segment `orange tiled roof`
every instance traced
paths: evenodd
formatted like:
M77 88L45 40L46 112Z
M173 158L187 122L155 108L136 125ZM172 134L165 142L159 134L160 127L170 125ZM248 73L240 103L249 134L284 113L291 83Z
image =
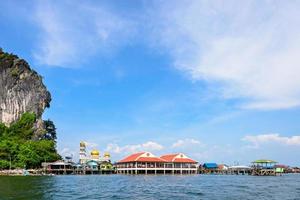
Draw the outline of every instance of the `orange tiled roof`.
M118 163L138 162L165 162L184 163L197 163L196 161L189 158L184 155L179 153L177 154L172 154L164 155L160 157L157 157L152 154L148 152L142 152L138 153L132 154L125 158L119 161Z
M159 158L161 158L167 161L168 162L172 162L174 158L175 157L179 154L166 154L168 155L164 155Z
M139 153L138 153L130 155L127 157L119 161L119 163L134 162L138 162L136 161L141 162L164 162L166 161L158 157L149 156L148 158L147 152L141 152Z
M178 157L179 154L180 156L179 152L178 154L169 154L161 156L161 158L167 161L168 162L183 163L197 163L196 161L186 157Z
M198 162L194 160L189 158L174 158L176 159L172 162L183 163L196 163Z
M136 161L136 159L140 156L146 152L141 152L139 153L132 154L125 158L119 161L120 163L125 162L131 162Z
M136 161L145 162L164 162L166 161L158 157L141 157Z

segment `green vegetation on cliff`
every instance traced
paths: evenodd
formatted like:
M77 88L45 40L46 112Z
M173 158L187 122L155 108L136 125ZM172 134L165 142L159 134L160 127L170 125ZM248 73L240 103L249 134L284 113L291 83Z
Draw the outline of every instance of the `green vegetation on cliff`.
M36 120L35 114L31 113L24 113L20 119L12 124L8 127L1 123L0 124L0 169L7 169L11 166L13 168L37 168L41 167L41 163L45 161L49 162L54 161L60 159L60 156L57 154L55 146L56 146L56 132L55 127L52 121L48 120L44 122L45 130L43 134L37 139L33 140L34 132L34 127Z

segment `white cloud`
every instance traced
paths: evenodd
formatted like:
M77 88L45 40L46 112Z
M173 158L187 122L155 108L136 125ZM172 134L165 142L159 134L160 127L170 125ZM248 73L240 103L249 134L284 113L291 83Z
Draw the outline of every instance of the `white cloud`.
M298 12L300 5L299 1L249 1L245 2L235 1L221 1L190 0L186 1L159 2L160 15L156 14L160 19L155 18L153 23L156 28L153 33L156 34L160 45L166 47L173 57L175 65L181 70L188 73L193 80L204 80L210 85L219 88L218 94L224 98L231 98L240 99L242 107L252 109L284 109L300 105L300 80L297 76L300 72L300 62L299 58L300 46L300 13Z
M86 146L86 147L90 148L94 148L93 149L98 147L98 144L91 142L84 142Z
M66 156L72 156L72 157L76 156L76 152L68 148L63 148L63 149L59 151L59 154L63 156L63 157Z
M244 141L249 142L253 145L249 146L253 148L258 148L261 144L274 143L286 145L292 146L293 145L300 145L300 136L294 136L288 137L280 136L280 134L275 133L273 134L252 135L248 135L241 139Z
M117 46L121 45L134 31L133 24L102 5L96 3L91 5L87 2L75 3L67 2L54 3L40 2L38 3L33 17L41 31L40 37L37 41L37 47L34 51L34 56L39 63L52 66L73 67L77 64L85 61L91 56L96 53L109 53Z
M142 144L142 148L156 150L162 150L163 148L163 146L155 142L149 141L149 142Z
M186 73L194 80L206 81L208 86L216 88L217 94L223 98L230 98L239 99L241 107L249 109L283 109L300 106L300 80L297 76L300 72L300 61L297 56L300 51L300 16L299 12L300 2L296 1L285 2L281 1L253 1L241 2L232 0L226 1L188 0L176 1L159 1L157 7L149 6L152 14L134 20L130 20L130 15L123 16L120 12L110 9L102 4L98 3L92 5L87 2L76 4L67 1L59 4L52 4L45 2L38 3L34 17L41 31L34 52L35 58L42 64L69 67L73 67L77 64L85 61L91 56L97 53L111 52L116 47L128 42L132 36L141 35L145 38L149 37L155 40L154 44L158 46L157 51L165 50L172 55L176 67ZM148 13L146 9L134 14ZM142 23L150 29L145 29Z
M190 147L194 145L201 146L203 146L203 144L199 141L195 139L192 139L188 138L186 139L182 139L184 140L180 139L176 141L176 142L172 144L172 148L179 148L186 147Z
M119 146L118 144L112 143L108 144L106 148L106 151L111 152L117 154L125 154L137 152L142 151L159 151L163 149L164 148L161 144L151 141L149 141L142 144L135 144L131 145Z

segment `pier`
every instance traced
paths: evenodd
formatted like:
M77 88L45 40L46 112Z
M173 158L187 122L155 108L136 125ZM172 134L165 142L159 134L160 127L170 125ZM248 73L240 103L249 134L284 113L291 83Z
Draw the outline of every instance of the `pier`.
M275 164L278 162L271 160L257 160L252 162L252 175L257 176L275 176L279 174L279 176L282 172L275 167Z

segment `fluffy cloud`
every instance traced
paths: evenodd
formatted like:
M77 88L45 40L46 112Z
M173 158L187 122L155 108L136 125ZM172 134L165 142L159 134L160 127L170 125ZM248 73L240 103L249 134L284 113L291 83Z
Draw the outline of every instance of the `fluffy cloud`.
M128 145L122 146L117 145L119 144L112 143L108 144L106 148L106 152L107 151L118 154L125 154L137 152L142 151L158 151L163 149L164 148L162 145L152 141L148 141L148 142L141 144Z
M97 148L98 146L98 144L91 142L84 142L86 146L86 147L91 148Z
M262 144L270 143L274 143L286 145L300 145L300 136L294 136L288 137L280 136L280 134L274 133L275 134L270 134L254 135L256 136L250 135L246 136L243 138L241 139L244 141L249 142L253 145L250 146L256 148L258 147Z
M172 148L181 148L190 147L194 145L203 146L203 144L199 141L195 139L192 139L188 138L186 139L182 139L184 140L180 139L176 141L176 142L172 144Z
M284 109L300 105L300 80L297 76L300 72L300 61L298 57L300 50L300 14L298 10L300 2L296 1L249 1L245 2L233 1L222 1L188 0L186 1L176 1L160 3L158 7L161 11L158 17L164 20L154 20L155 27L154 34L156 34L160 45L166 47L173 57L175 65L181 70L188 73L193 80L205 80L211 86L218 89L218 94L224 98L240 99L242 107L252 109Z
M65 156L70 156L74 157L75 156L76 157L77 156L76 152L68 148L64 148L60 150L59 153L60 155Z
M39 63L52 66L73 67L76 63L80 63L95 53L108 53L121 44L132 34L134 28L132 24L114 12L110 10L103 5L98 3L91 5L87 2L74 3L74 2L63 1L57 4L46 2L39 2L36 7L35 12L33 17L40 30L40 37L37 41L37 47L34 51L34 56Z
M238 99L242 108L255 109L283 109L300 106L300 80L297 76L300 72L300 61L297 56L300 51L300 15L298 11L300 1L252 1L242 2L231 0L225 1L187 0L171 1L159 1L156 6L148 6L151 11L142 10L141 13L152 13L141 18L131 20L129 15L124 16L100 3L90 5L87 1L76 4L67 1L59 4L38 3L33 17L41 30L34 53L36 59L42 64L69 67L86 60L95 53L108 52L129 41L132 36L143 35L143 38L152 38L155 42L149 46L158 46L157 50L161 52L163 48L173 57L175 66L186 73L194 80L204 80L208 86L217 90L216 94L226 99L231 98Z

